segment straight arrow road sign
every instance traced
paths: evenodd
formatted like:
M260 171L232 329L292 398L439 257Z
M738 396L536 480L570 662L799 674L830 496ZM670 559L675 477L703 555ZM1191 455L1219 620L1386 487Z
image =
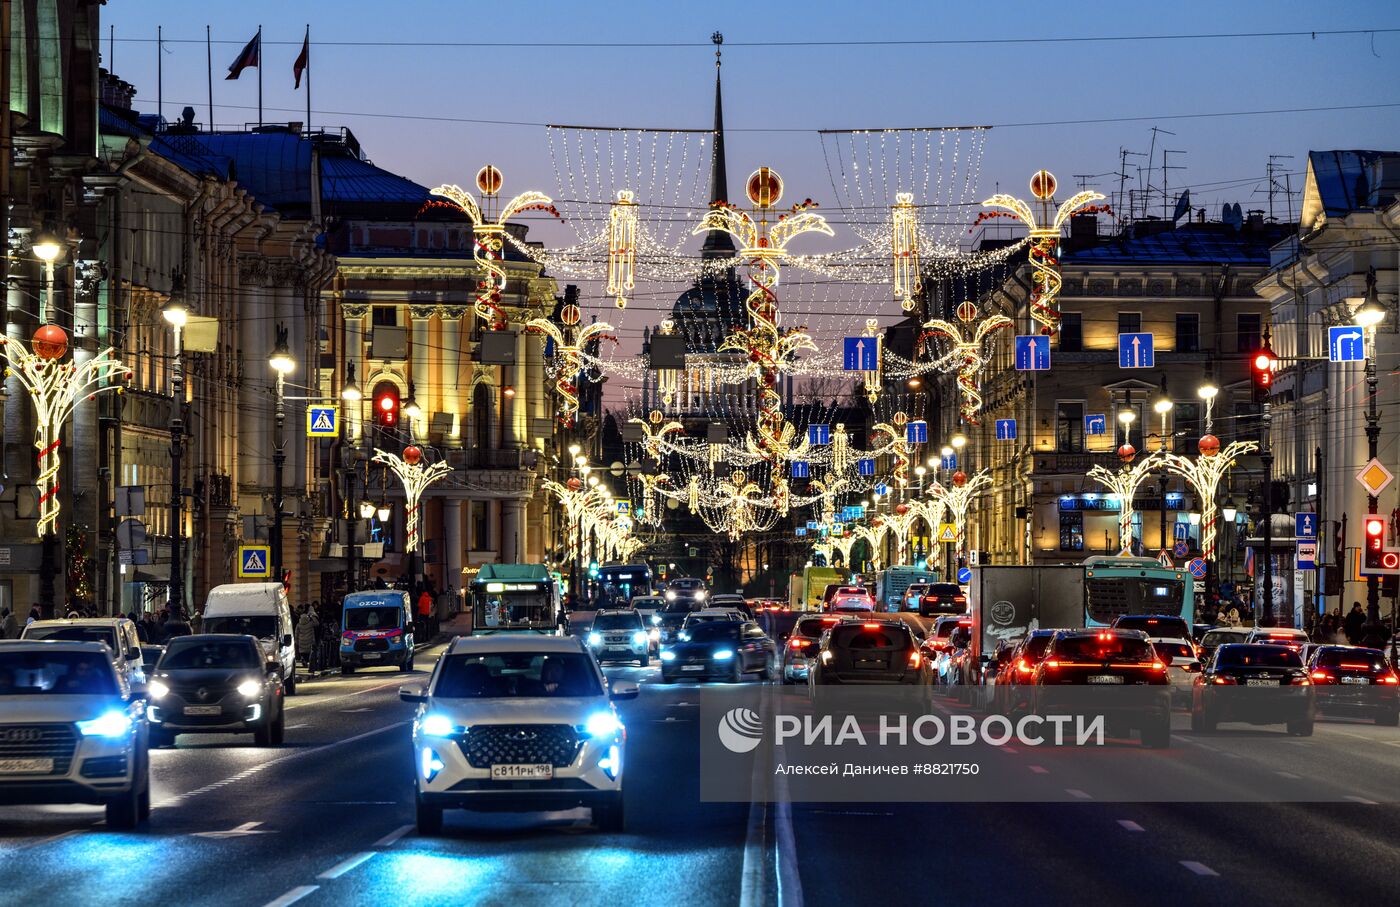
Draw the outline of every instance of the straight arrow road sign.
M1124 369L1135 368L1155 368L1155 355L1153 334L1149 332L1119 333L1119 367Z

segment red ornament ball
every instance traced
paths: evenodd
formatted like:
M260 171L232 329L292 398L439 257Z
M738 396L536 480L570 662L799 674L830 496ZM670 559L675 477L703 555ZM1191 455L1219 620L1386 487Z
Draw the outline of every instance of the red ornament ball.
M410 445L403 450L403 460L410 465L415 465L421 460L422 452L420 448Z
M573 491L579 491L583 485L582 481L578 477L573 477L568 480L566 484L569 489Z
M68 346L68 337L65 331L56 325L46 324L38 328L34 334L32 344L34 353L42 358L52 360L60 358L66 353Z
M496 195L501 190L503 182L503 175L499 169L491 165L487 165L479 170L476 176L476 183L479 190L486 195Z
M746 193L750 201L759 208L770 208L778 203L783 193L783 182L776 172L766 167L761 167L750 175L746 183Z
M957 487L962 487L967 483L968 477L966 473L960 470L954 473L951 478L952 484Z
M560 318L563 324L571 326L579 324L581 313L579 306L570 304L563 307L560 314Z
M969 322L975 319L978 313L978 309L976 305L966 301L959 304L957 308L957 315L959 319L965 322Z
M1219 439L1212 434L1206 434L1199 439L1198 444L1199 453L1203 456L1208 457L1213 457L1219 454L1221 446Z
M1132 444L1126 443L1119 447L1117 452L1121 460L1126 463L1132 461L1136 455L1136 451Z
M1057 185L1055 177L1045 169L1036 172L1030 182L1030 188L1033 195L1038 199L1045 200L1050 198L1054 195Z
M900 504L895 507L895 512L900 515L904 515L909 512L909 508L907 504Z

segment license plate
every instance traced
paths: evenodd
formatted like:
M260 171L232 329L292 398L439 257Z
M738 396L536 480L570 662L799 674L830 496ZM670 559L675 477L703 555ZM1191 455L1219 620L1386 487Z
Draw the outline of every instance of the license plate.
M366 660L375 660L381 658L381 653L363 653L363 658Z
M1119 675L1091 675L1086 678L1086 682L1090 684L1124 684L1124 678Z
M53 772L53 758L30 758L26 759L14 758L12 759L0 759L0 774L47 774Z
M702 665L685 665L681 667L681 671L696 671L694 672L702 671L705 667Z
M222 711L222 707L217 705L207 705L203 706L185 706L182 713L189 716L208 716L219 715Z
M1371 679L1368 677L1341 677L1341 683L1348 684L1367 685L1371 683Z
M1281 684L1277 679L1265 678L1248 678L1245 683L1246 686L1276 687Z
M506 781L511 780L553 780L554 766L545 762L535 764L493 764L490 769L492 780Z

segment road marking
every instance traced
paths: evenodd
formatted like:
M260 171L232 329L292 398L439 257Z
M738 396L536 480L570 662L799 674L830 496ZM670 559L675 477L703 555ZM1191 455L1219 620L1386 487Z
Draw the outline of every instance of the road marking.
M795 837L792 823L791 806L786 775L779 775L776 784L777 801L775 812L776 839L774 849L774 858L776 866L777 898L778 904L784 907L802 907L803 895L796 853Z
M1072 796L1079 799L1092 799L1091 795L1084 791L1079 789L1068 789L1067 787L1066 792Z
M303 885L291 889L282 895L272 901L268 902L264 907L285 907L298 901L318 890L319 886L311 885Z
M1400 747L1400 741L1385 741L1385 745Z
M371 711L370 707L359 707L361 708L345 709L341 709L340 712L345 713L362 713Z
M331 868L319 874L316 878L324 880L332 880L336 879L377 855L375 851L366 851L354 855L337 864Z
M1195 861L1179 861L1182 866L1199 876L1208 877L1218 877L1219 873L1202 863Z
M1017 750L1013 747L1008 745L1005 745L999 748L1008 754L1016 754Z
M285 726L284 730L291 730L304 728L310 725L306 723L299 723Z
M1037 765L1030 765L1028 767L1031 772L1038 774L1048 774L1048 770L1041 766Z
M1346 795L1343 799L1366 805L1379 805L1376 801L1353 795Z
M1374 738L1350 732L1338 730L1337 733L1346 736L1361 740L1371 742Z
M244 822L233 829L193 833L193 836L215 839L223 839L263 834L274 833L268 830L259 830L256 826L263 825L262 821Z
M1144 832L1145 830L1141 825L1134 821L1125 819L1121 819L1116 822L1124 829L1133 832Z
M1290 772L1280 770L1276 770L1275 774L1281 777L1292 780L1299 780L1301 776Z
M413 830L415 826L410 824L402 826L389 833L374 843L371 847L380 848L386 848L391 846L409 832Z
M301 708L333 702L346 698L363 695L367 693L392 687L402 685L404 681L395 679L394 681L363 688L350 693L339 694L325 698L313 697L289 697L284 707L288 709Z

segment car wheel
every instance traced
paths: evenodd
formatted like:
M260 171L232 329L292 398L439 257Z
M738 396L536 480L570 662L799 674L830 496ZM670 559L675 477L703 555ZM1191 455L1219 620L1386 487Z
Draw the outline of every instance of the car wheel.
M676 679L673 675L668 675L663 671L661 676L661 680L663 683L670 684L674 683Z
M341 665L340 670L341 675L346 676L353 674L355 670L353 666L345 665Z
M737 662L732 665L730 675L728 680L732 683L739 683L743 681L744 677L739 664Z
M279 711L276 721L271 727L270 738L271 745L282 745L285 738L285 709Z
M760 670L759 675L760 679L764 681L770 681L773 677L773 668L771 659L765 657L762 669Z
M1287 723L1287 733L1293 736L1305 737L1312 736L1314 729L1314 723L1313 719L1309 718L1301 720Z
M600 831L611 833L620 833L624 831L625 823L624 803L622 792L618 791L609 795L608 800L605 804L593 807L593 821Z
M1159 749L1169 748L1170 744L1171 728L1170 718L1169 717L1149 727L1145 727L1140 730L1140 734L1143 745L1150 748Z
M638 660L639 666L644 668L649 666L650 660L650 654L643 654Z
M109 828L124 830L134 829L140 820L140 809L141 791L134 786L131 790L106 803L106 823Z
M1374 720L1376 725L1392 727L1400 726L1400 710L1379 713Z
M295 675L295 669L284 682L285 695L295 695L297 686L297 683Z
M1199 733L1205 731L1205 723L1203 713L1193 710L1190 716L1190 729L1194 732Z
M419 835L441 835L443 824L443 809L424 802L420 795L416 800L416 824Z

